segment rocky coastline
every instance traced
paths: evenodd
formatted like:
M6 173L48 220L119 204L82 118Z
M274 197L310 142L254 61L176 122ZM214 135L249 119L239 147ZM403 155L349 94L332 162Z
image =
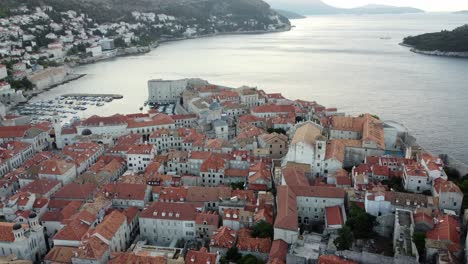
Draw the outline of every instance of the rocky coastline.
M400 43L399 45L410 48L410 51L414 53L425 55L434 56L446 57L463 58L468 58L468 52L451 52L435 50L436 51L431 51L421 50L414 47L414 46L403 43Z

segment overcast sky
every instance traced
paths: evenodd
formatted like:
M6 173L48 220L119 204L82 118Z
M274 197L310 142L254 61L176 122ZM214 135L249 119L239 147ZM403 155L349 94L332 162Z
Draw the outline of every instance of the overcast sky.
M321 0L327 4L339 7L353 7L362 6L368 4L381 4L399 6L409 6L418 8L423 9L427 11L447 11L468 10L468 0ZM315 0L266 0L272 3L276 2L285 3L305 3L312 2Z

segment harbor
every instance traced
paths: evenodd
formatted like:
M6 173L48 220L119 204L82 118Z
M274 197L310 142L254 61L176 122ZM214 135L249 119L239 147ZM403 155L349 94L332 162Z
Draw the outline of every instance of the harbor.
M67 94L55 97L54 99L46 100L42 100L34 102L28 102L17 106L11 111L15 114L26 116L31 116L31 123L38 123L46 121L51 121L54 116L59 116L63 125L67 126L70 122L78 120L85 116L84 112L89 109L104 107L107 104L115 100L122 99L123 95L113 94L81 94L77 93L75 94Z

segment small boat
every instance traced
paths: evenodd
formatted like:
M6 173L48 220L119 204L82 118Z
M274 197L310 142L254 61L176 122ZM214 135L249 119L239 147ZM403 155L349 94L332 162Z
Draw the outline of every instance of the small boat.
M99 107L105 106L103 105L105 104L100 102L95 105Z

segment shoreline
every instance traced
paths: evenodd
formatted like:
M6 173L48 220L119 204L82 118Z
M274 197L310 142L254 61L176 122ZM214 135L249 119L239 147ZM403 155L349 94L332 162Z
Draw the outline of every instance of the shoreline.
M26 103L30 101L33 98L43 93L53 89L63 84L65 84L79 79L86 76L86 74L81 74L69 73L71 74L67 74L65 78L61 81L58 83L52 85L43 89L39 90L34 90L29 93L26 93L26 101L23 103Z
M403 43L399 43L399 45L409 48L411 52L418 54L430 56L444 57L455 58L464 58L464 59L468 58L468 52L446 52L437 50L433 51L427 51L418 49L411 45Z
M185 37L169 39L164 39L156 42L149 46L132 46L125 49L137 49L137 52L127 52L123 49L124 52L119 54L119 51L115 56L103 58L100 58L96 60L83 63L65 64L72 69L81 66L94 64L122 57L137 56L145 54L157 49L161 45L167 43L181 41L185 40L206 38L227 35L256 35L265 34L286 32L292 30L292 25L284 29L272 30L239 31L229 32L219 32L210 34L202 35L191 37ZM60 82L56 84L50 86L46 88L28 93L26 99L26 103L36 96L50 90L55 88L60 85L68 83L79 79L87 75L83 74L70 73Z

